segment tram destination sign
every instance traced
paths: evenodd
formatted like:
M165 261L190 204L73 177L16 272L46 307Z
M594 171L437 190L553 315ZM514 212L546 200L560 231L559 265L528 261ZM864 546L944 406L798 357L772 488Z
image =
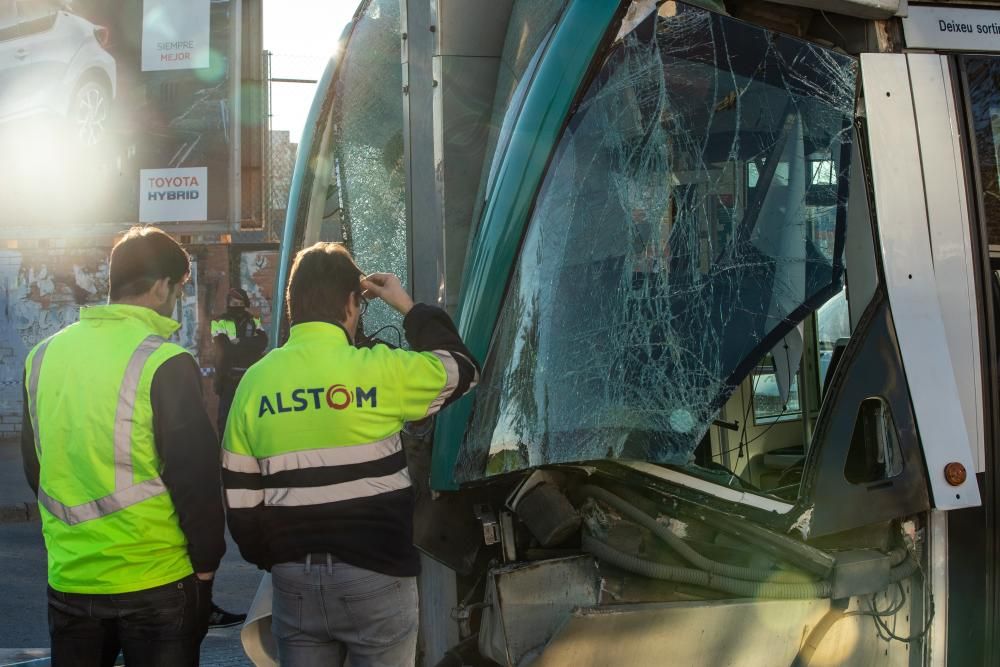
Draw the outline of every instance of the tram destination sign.
M907 48L916 49L927 49L972 52L1000 52L1000 11L960 8L921 6L910 5L907 17L903 19L904 34Z

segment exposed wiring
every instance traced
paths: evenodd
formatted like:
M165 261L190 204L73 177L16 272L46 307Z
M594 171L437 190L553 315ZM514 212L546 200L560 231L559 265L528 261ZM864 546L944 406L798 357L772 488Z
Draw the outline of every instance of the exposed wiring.
M898 601L885 610L878 610L876 604L875 595L870 596L868 601L869 607L869 611L859 610L844 613L844 617L855 616L873 616L884 617L893 616L899 612L905 605L907 599L902 582L897 582L897 587L900 593Z
M719 452L718 456L720 459L734 452L738 451L738 459L743 458L745 449L748 456L749 452L748 446L768 433L781 419L788 411L787 402L783 407L781 412L777 415L773 417L773 421L760 433L747 441L747 427L751 410L753 410L758 383L764 374L763 372L755 376L751 386L750 398L744 413L739 438L739 444L735 447ZM731 468L723 466L733 477L740 478Z
M923 628L918 632L907 637L899 636L885 619L894 617L906 606L907 596L902 581L896 582L899 593L899 601L885 610L878 610L874 595L868 596L865 600L869 610L859 610L845 613L843 617L852 616L867 616L872 618L876 626L876 631L879 637L887 642L894 640L905 643L909 643L923 639L929 631L935 615L935 609L933 593L928 592L928 611ZM921 577L926 581L922 568L918 568L921 573Z
M876 624L877 631L880 637L886 641L894 640L906 643L922 640L929 631L935 615L935 608L933 594L928 591L928 606L929 610L923 627L918 633L905 637L897 635L894 630L889 628L887 623L882 616L878 615L875 611L874 604L869 600L869 605L872 610L871 616ZM900 587L902 591L902 584L900 583Z
M788 399L782 405L782 409L778 415L771 417L772 420L764 430L745 443L747 447L754 442L765 435L789 412L788 407ZM789 365L789 372L787 380L790 392L791 384L797 374L793 374ZM756 380L762 376L758 375L755 381L751 398L751 405L756 396ZM775 371L773 374L777 381L777 364L772 355L772 361ZM787 351L788 347L786 342L785 348Z
M747 407L744 413L739 438L739 443L736 447L720 452L720 456L727 455L739 450L738 458L743 458L744 454L743 450L758 439L766 435L769 430L775 426L788 411L787 403L783 406L782 411L773 417L773 421L763 431L747 441L747 425L749 421L750 413L753 409L759 381L766 373L761 373L756 375L751 385L750 399L747 404Z
M768 425L763 431L755 436L744 444L748 446L768 433L775 425L779 423L784 416L789 412L786 403L779 414L771 417L772 421Z

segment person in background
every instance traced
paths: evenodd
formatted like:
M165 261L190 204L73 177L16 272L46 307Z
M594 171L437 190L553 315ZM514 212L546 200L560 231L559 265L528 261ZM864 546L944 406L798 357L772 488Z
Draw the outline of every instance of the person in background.
M48 616L53 666L112 666L120 650L129 666L173 667L199 664L199 648L208 628L214 574L225 551L218 440L202 401L200 373L194 358L181 346L166 341L180 326L172 317L190 271L189 255L169 235L153 227L135 227L114 246L109 264L109 304L81 309L80 321L41 341L26 357L21 448L28 482L37 495L48 558Z
M245 559L271 572L274 591L272 625L281 664L286 667L329 665L408 666L414 665L418 620L417 577L421 563L413 543L413 492L400 436L404 423L428 418L470 391L478 381L479 369L446 312L428 304L414 304L396 276L387 273L364 276L342 244L319 243L298 253L292 268L286 297L291 325L289 341L249 369L238 387L223 442L223 478L230 530ZM380 298L404 316L403 324L411 350L393 349L383 343L359 348L355 337L364 299Z
M260 320L252 315L249 310L250 302L247 292L241 288L232 288L227 295L227 310L220 318L211 323L211 333L215 346L215 378L214 387L219 399L217 421L217 428L221 438L233 398L240 380L248 368L262 357L268 345L268 337L261 327Z

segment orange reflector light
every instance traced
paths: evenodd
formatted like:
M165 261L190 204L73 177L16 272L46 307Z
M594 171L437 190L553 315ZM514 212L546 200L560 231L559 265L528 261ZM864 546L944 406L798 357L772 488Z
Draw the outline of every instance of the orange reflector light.
M960 486L967 480L967 472L965 467L963 464L956 462L951 462L946 465L944 471L946 481L953 486Z

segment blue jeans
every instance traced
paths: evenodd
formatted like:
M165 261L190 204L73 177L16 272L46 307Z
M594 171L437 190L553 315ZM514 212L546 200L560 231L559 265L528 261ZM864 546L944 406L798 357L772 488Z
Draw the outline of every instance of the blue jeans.
M418 620L418 599L416 577L395 577L371 571L322 556L308 558L305 563L284 563L276 565L271 569L273 588L272 629L277 644L280 664L284 667L342 666L355 667L413 667L415 660Z
M212 583L197 581L193 574L176 582L136 592L117 594L88 594L64 593L48 588L48 615L51 644L51 662L54 667L110 667L121 650L129 667L191 667L199 665L199 649L206 632L211 603Z

